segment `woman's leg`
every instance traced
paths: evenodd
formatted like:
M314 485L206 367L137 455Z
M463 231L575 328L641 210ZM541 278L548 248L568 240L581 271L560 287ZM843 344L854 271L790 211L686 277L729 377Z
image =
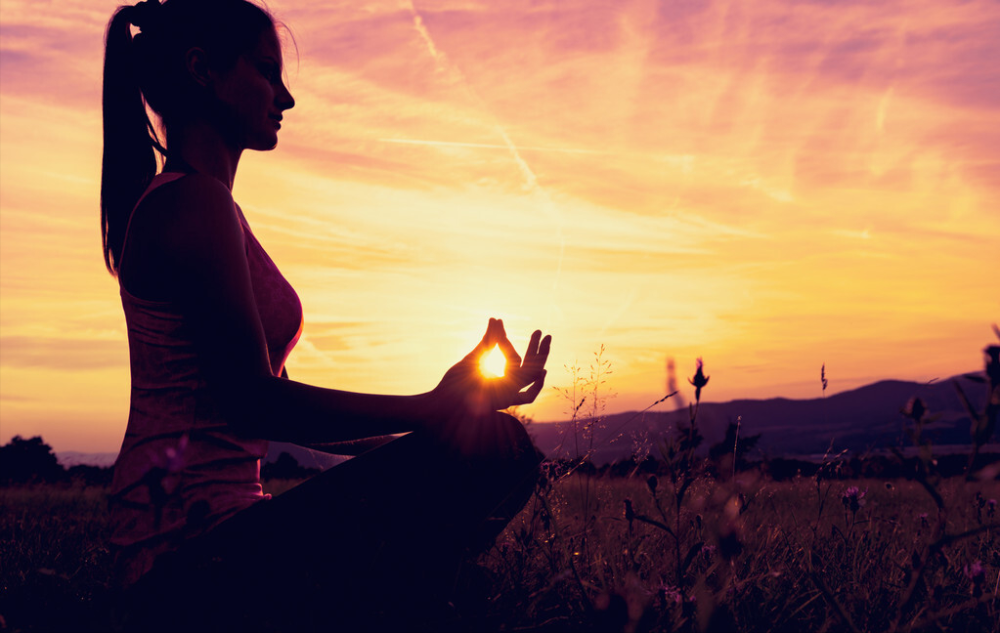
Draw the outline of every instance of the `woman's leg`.
M271 500L257 504L215 528L210 534L191 544L151 573L154 595L165 585L186 582L183 616L192 620L189 628L332 629L399 628L410 623L419 628L431 606L444 603L463 556L487 548L528 499L536 483L540 457L518 420L499 412L486 420L472 421L454 433L463 440L447 445L416 432L341 464Z

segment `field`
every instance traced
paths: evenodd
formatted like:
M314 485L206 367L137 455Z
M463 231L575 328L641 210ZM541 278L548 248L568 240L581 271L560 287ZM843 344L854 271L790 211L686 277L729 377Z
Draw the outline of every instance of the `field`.
M487 553L461 575L463 630L684 631L872 631L895 630L996 631L1000 626L1000 518L996 509L1000 488L993 472L984 480L917 478L893 481L840 479L833 462L818 475L774 483L753 469L728 474L701 470L680 459L660 463L655 475L636 467L628 476L588 474L564 464L550 467L533 498ZM102 487L42 486L0 488L0 631L113 630L116 621L109 602L110 556L106 546L106 492ZM277 493L296 482L271 481L270 491Z

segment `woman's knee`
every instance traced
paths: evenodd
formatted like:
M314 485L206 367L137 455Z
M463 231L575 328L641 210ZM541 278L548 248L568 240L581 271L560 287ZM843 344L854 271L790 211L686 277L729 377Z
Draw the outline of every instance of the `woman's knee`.
M476 437L476 452L480 457L489 461L500 461L522 463L534 466L541 462L544 457L537 449L522 423L515 417L507 413L498 411L473 422L477 430Z

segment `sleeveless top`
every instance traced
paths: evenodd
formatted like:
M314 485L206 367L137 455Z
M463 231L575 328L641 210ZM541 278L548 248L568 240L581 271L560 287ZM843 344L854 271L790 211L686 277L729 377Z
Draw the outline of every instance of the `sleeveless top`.
M133 296L120 284L120 293L127 326L131 374L131 401L126 433L115 465L109 505L113 530L111 541L116 550L116 565L120 582L129 585L151 569L156 557L203 533L238 512L264 499L259 477L260 461L267 453L268 441L239 434L229 423L206 385L203 367L188 318L174 301L150 301ZM301 334L303 323L301 301L252 233L238 205L233 204L244 233L246 258L260 320L264 329L273 375L281 376L285 360ZM133 211L153 189L183 177L182 173L157 174Z

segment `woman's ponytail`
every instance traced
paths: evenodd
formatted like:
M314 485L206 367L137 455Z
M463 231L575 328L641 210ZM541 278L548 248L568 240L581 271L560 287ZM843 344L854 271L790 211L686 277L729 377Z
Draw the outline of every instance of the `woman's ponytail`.
M168 129L202 115L202 88L192 81L185 68L185 55L193 46L205 50L220 72L232 68L239 56L253 49L263 32L274 30L274 21L266 10L246 0L168 0L162 4L157 0L145 0L133 6L121 6L114 14L107 28L103 88L103 136L104 142L101 188L101 224L105 264L113 275L118 273L129 218L136 204L158 170L155 148L165 157L166 153L147 114L147 104ZM140 32L133 38L131 26L137 26Z
M103 81L103 151L101 189L101 218L102 240L106 266L113 275L117 273L125 238L125 233L131 212L156 172L157 164L153 144L159 145L147 113L136 70L137 60L136 42L131 35L131 26L135 21L136 12L147 8L139 6L123 6L118 9L109 23L106 35L106 48Z

